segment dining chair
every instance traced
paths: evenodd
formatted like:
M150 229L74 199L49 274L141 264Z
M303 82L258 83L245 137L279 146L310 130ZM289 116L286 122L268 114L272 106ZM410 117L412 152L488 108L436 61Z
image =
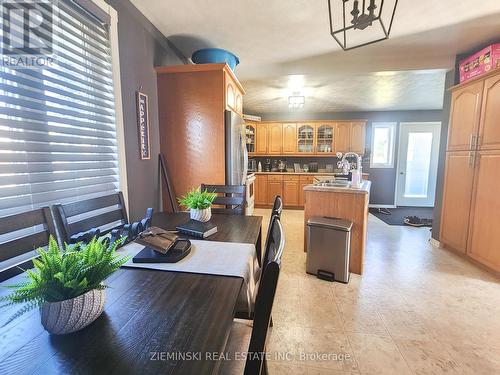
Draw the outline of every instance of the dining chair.
M90 233L97 234L103 236L110 232L114 229L123 227L123 225L128 224L128 218L122 192L118 192L110 195L64 204L60 204L54 205L55 220L60 237L60 242L75 243L85 238Z
M283 209L283 203L282 199L280 195L277 195L275 198L272 210L271 218L272 217L277 214L280 219L281 217L281 213Z
M232 360L222 362L220 373L224 375L229 374L260 375L268 374L267 364L265 355L267 334L271 319L271 313L276 292L281 265L281 259L283 254L285 242L283 227L277 218L273 222L271 245L272 249L272 258L266 266L262 275L257 293L255 305L255 315L252 323L238 320L234 321L225 351L233 356ZM234 360L234 356L236 352L241 353L248 353L245 363L241 360Z
M246 187L243 185L210 185L202 184L201 189L202 191L206 190L210 192L215 192L217 195L212 205L219 206L224 206L222 207L212 207L212 212L215 213L238 215L245 215L246 197Z
M20 213L0 218L0 281L3 281L23 272L23 269L32 268L33 266L32 259L36 257L35 253L29 254L34 250L48 245L50 235L55 236L55 229L52 215L49 206L34 210Z

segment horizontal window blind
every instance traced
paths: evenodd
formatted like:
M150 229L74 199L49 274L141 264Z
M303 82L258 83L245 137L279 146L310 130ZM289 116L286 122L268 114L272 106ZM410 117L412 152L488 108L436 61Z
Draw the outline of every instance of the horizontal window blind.
M41 27L41 37L52 35L55 60L54 66L34 69L13 69L0 65L0 217L56 203L64 203L111 193L118 190L118 164L112 72L111 49L107 25L101 24L71 1L61 0L53 3L57 8L53 29ZM35 3L41 13L50 12L50 7ZM13 39L23 35L15 35L15 29Z

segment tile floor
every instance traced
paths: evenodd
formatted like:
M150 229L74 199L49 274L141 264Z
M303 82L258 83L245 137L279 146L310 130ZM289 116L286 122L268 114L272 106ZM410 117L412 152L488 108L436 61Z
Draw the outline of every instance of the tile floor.
M305 274L305 254L303 250L303 211L285 210L282 216L287 241L277 295L273 311L274 326L269 336L268 349L273 359L269 364L270 374L305 374L309 375L344 374L500 374L500 281L477 267L447 251L432 247L428 241L430 234L429 229L389 226L370 214L365 262L365 272L363 276L352 275L349 285L325 282ZM267 226L270 210L256 210L255 215L263 215Z

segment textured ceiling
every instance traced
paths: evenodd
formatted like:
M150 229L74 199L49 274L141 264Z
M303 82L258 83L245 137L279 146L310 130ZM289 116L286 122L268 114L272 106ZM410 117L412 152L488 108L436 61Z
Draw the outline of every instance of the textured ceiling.
M399 1L390 40L344 53L329 34L327 0L235 0L231 1L209 0L131 0L139 10L188 57L198 48L217 47L230 50L239 56L241 63L235 71L246 89L245 108L259 108L268 112L283 110L283 100L276 100L280 88L288 79L287 75L304 75L305 87L321 87L305 101L309 111L318 111L333 105L336 110L349 110L356 106L360 109L420 109L441 108L443 95L437 95L436 91L443 81L443 72L432 72L424 79L415 79L413 71L451 69L455 55L474 48L483 43L500 36L500 0L483 0L477 3L466 0L439 0ZM396 99L379 98L385 87L393 87L391 95ZM375 72L404 72L393 75L377 76ZM352 99L360 97L364 99L360 104Z
M288 96L293 94L296 90L294 83L298 79L303 78L303 87L300 91L305 97L305 104L303 108L294 111L317 112L397 110L432 109L441 109L443 101L445 70L440 70L424 71L387 72L379 73L349 74L322 76L306 76L302 77L290 76L259 80L250 80L245 82L245 111L249 113L265 113L289 111L288 104Z

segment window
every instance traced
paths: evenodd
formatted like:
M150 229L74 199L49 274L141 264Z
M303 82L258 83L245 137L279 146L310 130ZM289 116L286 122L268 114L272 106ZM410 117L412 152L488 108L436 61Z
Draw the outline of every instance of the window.
M372 123L372 132L371 153L370 168L394 168L394 147L396 123Z
M115 88L113 84L113 75L109 27L91 16L69 0L59 0L57 4L58 19L53 25L54 49L56 63L49 67L34 69L23 69L0 66L0 217L56 203L61 203L103 195L116 191L119 187L118 154L115 111Z

